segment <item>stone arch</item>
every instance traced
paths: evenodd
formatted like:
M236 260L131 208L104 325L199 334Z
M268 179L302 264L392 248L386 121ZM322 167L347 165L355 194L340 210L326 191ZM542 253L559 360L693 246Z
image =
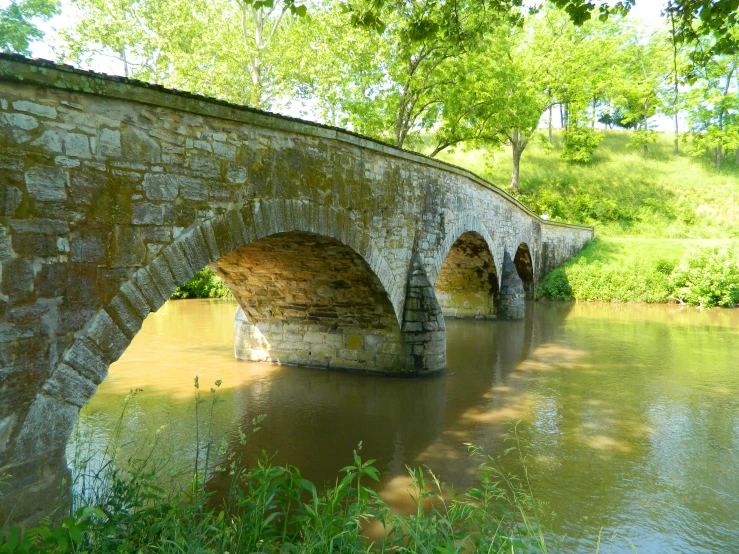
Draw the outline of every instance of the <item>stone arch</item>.
M490 252L496 268L501 267L502 259L496 252L492 238L484 225L479 222L479 218L468 216L460 220L450 229L445 233L445 237L434 260L433 266L429 270L430 283L435 284L443 264L452 248L459 238L466 233L472 232L482 237Z
M271 200L255 202L194 226L161 250L154 260L134 273L121 287L109 303L94 315L67 350L37 395L21 427L13 454L14 463L21 463L56 453L56 457L62 456L80 409L90 399L106 376L109 365L120 357L138 332L148 314L160 308L172 294L175 288L195 275L200 269L242 246L276 234L296 231L329 237L354 251L365 262L387 294L396 323L401 324L405 283L400 284L367 231L361 228L343 211L300 201Z
M499 297L499 284L500 278L489 244L481 234L475 231L467 231L458 236L448 251L437 276L434 288L444 316L466 318L491 318L495 316Z
M516 251L513 260L514 265L523 285L525 293L527 299L533 299L535 295L535 275L533 259L530 248L526 242L521 242Z

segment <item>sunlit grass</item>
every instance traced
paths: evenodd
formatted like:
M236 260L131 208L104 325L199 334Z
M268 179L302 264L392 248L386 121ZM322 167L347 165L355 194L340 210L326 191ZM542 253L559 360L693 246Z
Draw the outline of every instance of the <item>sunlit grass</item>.
M582 165L570 163L560 157L562 149L559 131L554 133L554 146L550 148L538 143L531 144L524 153L521 166L520 198L538 213L546 213L554 220L594 225L599 236L615 236L689 238L739 237L739 168L731 156L720 171L714 168L709 153L699 159L686 155L686 144L681 144L682 153L676 156L673 152L672 134L660 133L657 142L650 147L649 159L644 160L640 151L629 147L629 133L625 131L605 131L606 137L597 150L591 163ZM467 150L460 147L453 151L441 152L439 158L471 170L504 189L508 188L511 172L511 155L508 148L496 150L479 149Z

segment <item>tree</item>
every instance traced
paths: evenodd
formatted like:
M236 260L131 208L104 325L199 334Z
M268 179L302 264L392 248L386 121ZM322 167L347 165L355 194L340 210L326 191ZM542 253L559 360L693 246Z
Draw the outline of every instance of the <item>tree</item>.
M42 39L44 34L33 21L36 20L47 21L53 16L59 13L60 5L59 0L12 0L6 8L0 8L0 50L12 52L26 55L30 55L30 45L32 41Z
M287 44L297 47L288 37L293 15L305 14L305 8L291 0L174 0L164 3L157 0L125 0L113 3L102 0L74 0L81 16L74 27L61 33L64 44L64 58L80 65L88 65L96 57L110 57L120 62L126 76L258 107L272 107L292 84L281 75L286 71L281 54Z
M713 151L715 167L719 170L726 149L737 149L737 157L739 162L739 54L713 56L698 70L697 79L694 86L687 95L690 106L688 111L690 128L693 133L693 150L695 154L709 149Z

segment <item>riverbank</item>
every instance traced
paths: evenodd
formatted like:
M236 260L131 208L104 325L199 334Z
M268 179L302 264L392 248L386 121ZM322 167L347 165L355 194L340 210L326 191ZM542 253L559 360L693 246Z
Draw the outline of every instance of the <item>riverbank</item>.
M546 276L540 284L537 296L557 300L664 303L672 302L709 307L739 305L739 240L725 239L671 239L605 238L592 240L580 254Z

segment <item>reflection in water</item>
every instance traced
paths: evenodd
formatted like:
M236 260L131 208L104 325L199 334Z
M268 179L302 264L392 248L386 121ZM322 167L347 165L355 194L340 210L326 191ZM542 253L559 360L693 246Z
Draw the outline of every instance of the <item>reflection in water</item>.
M245 459L253 459L263 448L278 463L296 464L307 477L321 483L335 478L361 440L365 458L375 458L384 478L380 491L387 501L401 509L406 497L405 465L427 464L448 484L460 489L473 483L476 463L469 459L465 443L474 443L495 456L504 450L508 419L521 420L535 492L556 514L552 527L568 538L563 551L592 552L600 528L605 538L618 531L612 552L629 551L627 538L642 552L739 552L739 375L736 354L739 343L739 310L699 310L660 306L531 304L525 321L447 321L449 370L444 377L424 380L394 379L234 361L232 351L233 302L188 300L170 302L146 320L144 327L85 410L87 424L105 436L120 409L120 401L131 388L143 387L129 423L129 432L141 432L149 421L167 425L167 442L176 458L185 462L192 456L193 378L198 374L205 391L216 378L224 380L219 395L227 401L217 407L217 427L232 438L237 427L250 428L252 418L266 413L260 432L249 437L245 448L233 439L227 444L231 451L244 448ZM209 485L216 490L226 484L216 478Z

